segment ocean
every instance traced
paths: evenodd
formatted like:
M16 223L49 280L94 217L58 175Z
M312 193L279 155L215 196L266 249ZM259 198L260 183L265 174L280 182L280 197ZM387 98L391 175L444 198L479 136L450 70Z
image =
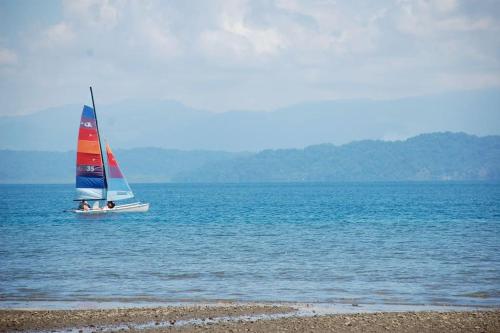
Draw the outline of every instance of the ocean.
M73 185L0 185L0 307L97 302L119 304L154 304L162 302L206 302L221 300L270 302L319 302L323 303L500 306L500 184L443 182L437 183L410 182L406 183L316 183L232 184L131 184L137 198L152 204L148 213L83 216L64 211L75 206Z

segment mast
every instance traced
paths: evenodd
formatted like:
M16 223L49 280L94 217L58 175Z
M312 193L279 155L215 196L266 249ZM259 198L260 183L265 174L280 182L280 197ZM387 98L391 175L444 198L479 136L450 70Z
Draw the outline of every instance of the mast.
M104 182L106 190L107 190L108 187L106 173L104 155L103 157L103 152L101 144L99 128L98 127L98 122L96 112L93 93L92 88L90 85L90 90L93 108L95 116L96 122L96 129L98 133L98 139L100 150L102 162L103 172L104 178Z

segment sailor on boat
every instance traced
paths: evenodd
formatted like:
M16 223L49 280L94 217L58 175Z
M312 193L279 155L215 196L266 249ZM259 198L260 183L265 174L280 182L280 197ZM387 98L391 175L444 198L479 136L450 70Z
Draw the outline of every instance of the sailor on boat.
M113 201L109 201L107 202L107 206L109 209L113 209L115 207L115 203Z
M78 209L81 210L82 210L86 211L90 209L90 206L86 200L82 200L79 205Z

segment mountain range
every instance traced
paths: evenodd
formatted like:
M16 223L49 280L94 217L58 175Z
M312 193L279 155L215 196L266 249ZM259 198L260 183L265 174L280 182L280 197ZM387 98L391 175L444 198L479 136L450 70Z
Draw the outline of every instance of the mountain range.
M327 144L313 145L305 148L264 150L256 153L249 152L195 151L183 151L154 148L116 149L115 153L126 176L132 182L314 182L347 181L408 181L479 180L496 181L500 180L500 136L488 136L480 137L463 133L446 132L419 135L405 140L392 141L370 140L357 141L341 145ZM51 152L0 150L0 158L2 165L0 172L0 183L74 183L75 161L75 152Z
M378 140L401 140L423 133L448 131L484 135L500 135L500 90L479 90L388 100L374 100L362 99L307 102L271 111L242 111L214 112L195 109L174 101L132 100L106 105L97 104L97 111L102 137L108 139L112 147L126 149L148 147L182 150L209 150L235 152L247 151L254 152L269 149L301 148L326 142L338 145L365 139ZM91 105L90 101L82 101L79 105L69 105L45 110L28 115L0 117L0 149L35 151L66 151L75 149L80 114L84 103ZM99 103L99 92L96 97Z

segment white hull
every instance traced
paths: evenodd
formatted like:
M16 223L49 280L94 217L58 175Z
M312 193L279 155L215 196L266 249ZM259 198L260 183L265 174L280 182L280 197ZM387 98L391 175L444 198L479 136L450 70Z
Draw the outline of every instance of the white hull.
M81 210L74 210L75 213L82 214L93 214L114 213L137 212L147 212L149 209L149 203L143 203L138 202L134 203L121 205L116 205L114 208L110 209L106 207L97 209Z

